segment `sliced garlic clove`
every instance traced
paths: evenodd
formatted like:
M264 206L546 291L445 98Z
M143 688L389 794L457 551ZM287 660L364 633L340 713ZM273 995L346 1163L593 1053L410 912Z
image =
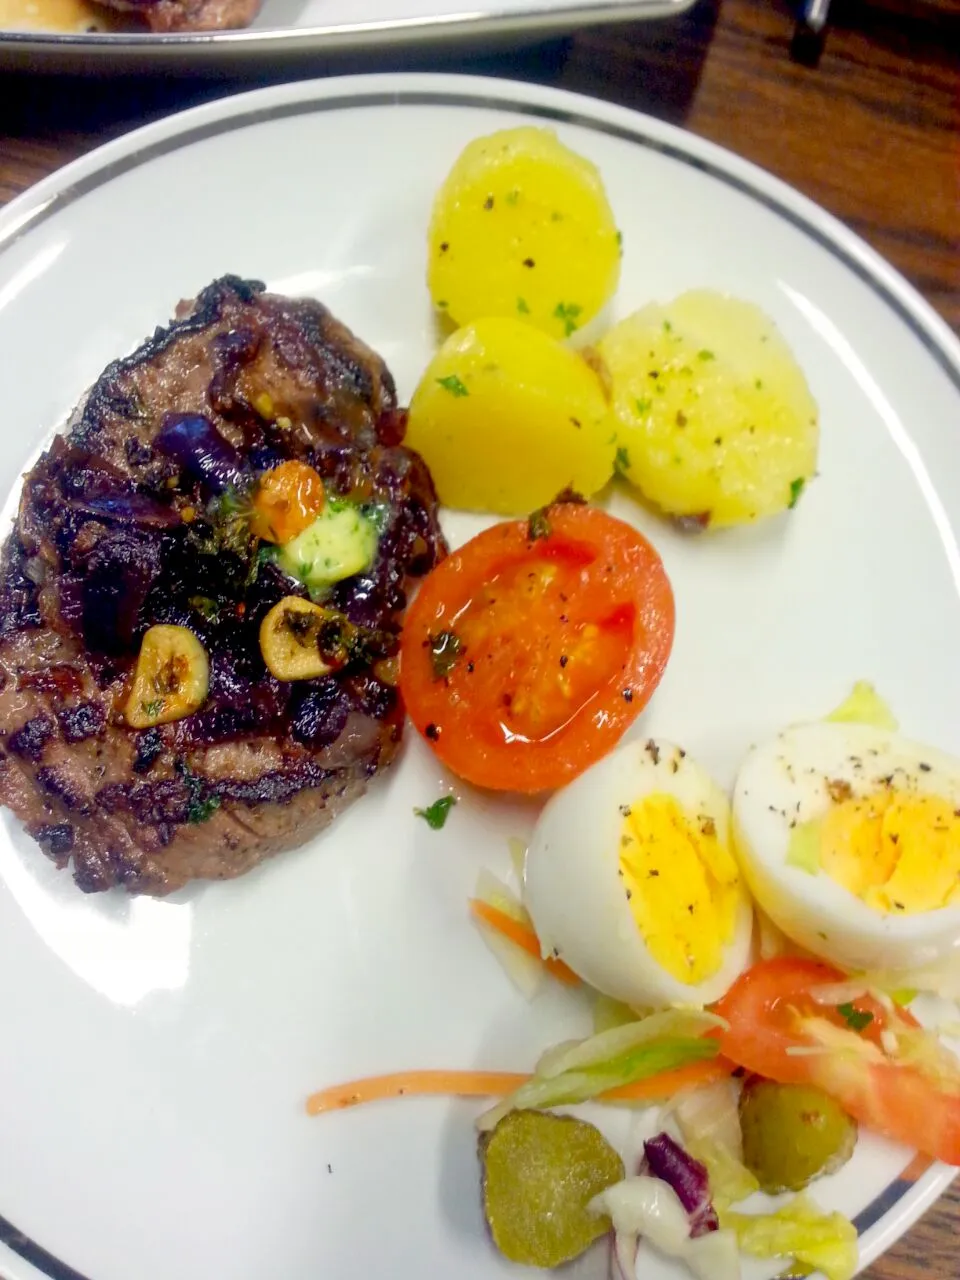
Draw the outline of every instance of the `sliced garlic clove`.
M133 686L125 708L125 719L133 728L144 728L185 718L200 708L206 699L209 687L209 660L204 647L192 631L180 625L156 625L149 628L143 637L135 671Z
M287 596L270 609L262 621L259 636L261 652L268 670L277 679L287 681L310 679L327 674L335 668L320 654L319 643L321 630L331 617L330 611L300 596Z

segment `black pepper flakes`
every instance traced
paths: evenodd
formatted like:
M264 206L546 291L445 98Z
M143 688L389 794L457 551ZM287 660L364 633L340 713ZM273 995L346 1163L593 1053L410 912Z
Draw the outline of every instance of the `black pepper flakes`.
M653 763L655 765L659 764L660 752L658 745L653 739L649 739L645 745L645 749L650 756Z
M633 691L628 688L622 691L622 697L627 703L631 703L633 699Z
M484 202L483 207L484 211L491 211L494 207L494 198L492 195L488 195Z
M432 741L436 741L439 739L441 731L439 726L432 722L427 724L424 731L427 738Z
M535 267L535 263L534 258L529 258L524 259L522 264L525 268L532 269Z
M560 656L559 662L560 668L565 668L567 665L569 660L568 656L564 654Z

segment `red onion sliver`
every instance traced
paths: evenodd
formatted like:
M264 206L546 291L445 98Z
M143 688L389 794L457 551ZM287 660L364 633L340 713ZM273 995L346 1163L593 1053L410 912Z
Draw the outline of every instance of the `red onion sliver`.
M644 1144L645 1157L650 1173L672 1187L691 1220L691 1236L696 1237L719 1229L719 1220L711 1202L708 1173L704 1165L692 1157L664 1131Z

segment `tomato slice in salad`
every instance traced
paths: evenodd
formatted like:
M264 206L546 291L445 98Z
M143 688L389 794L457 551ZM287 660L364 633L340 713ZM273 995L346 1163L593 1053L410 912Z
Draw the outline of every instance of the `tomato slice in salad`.
M563 785L608 751L645 706L661 678L672 647L675 603L659 554L635 528L595 507L558 502L526 521L501 522L480 534L439 564L424 581L406 616L401 651L401 688L410 717L444 763L462 778L485 788L531 793Z
M869 1129L901 1141L927 1155L960 1166L960 1064L933 1035L922 1030L913 1015L866 994L837 1005L822 1002L831 985L850 986L850 978L829 966L812 960L785 957L758 963L744 973L714 1008L730 1025L720 1038L722 1053L743 1068L782 1083L815 1084L836 1099L847 1112Z

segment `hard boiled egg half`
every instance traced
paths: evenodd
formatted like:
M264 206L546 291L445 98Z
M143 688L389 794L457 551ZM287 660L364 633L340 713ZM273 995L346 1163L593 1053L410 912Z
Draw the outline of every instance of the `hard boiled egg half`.
M791 727L772 741L749 752L735 784L732 812L738 857L756 901L786 935L811 952L849 970L908 968L938 961L960 945L960 761L889 731L863 724L818 722Z
M585 981L605 995L637 1008L709 1004L722 996L748 962L752 927L752 907L730 848L730 808L724 793L682 749L665 741L629 742L593 766L547 801L528 847L524 871L524 900L545 954L560 958Z

